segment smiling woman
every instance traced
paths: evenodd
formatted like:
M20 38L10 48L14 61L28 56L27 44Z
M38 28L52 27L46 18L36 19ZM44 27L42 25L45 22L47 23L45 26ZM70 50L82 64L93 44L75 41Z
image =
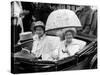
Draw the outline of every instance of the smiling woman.
M65 40L64 43L66 48L69 48L69 51L71 55L74 55L77 52L81 50L85 47L86 43L85 41L82 41L82 40L76 39L74 37L76 32L73 30L70 29L70 30L67 30L65 31ZM71 48L68 47L69 45ZM72 44L72 47L71 47ZM74 47L76 47L74 48ZM74 50L73 50L74 49ZM65 50L66 51L66 50ZM72 51L71 50L72 50Z
M64 37L65 39L61 41L61 43L59 47L59 50L57 50L55 54L57 55L58 52L58 57L59 57L59 59L62 59L67 57L75 55L75 53L76 53L81 50L86 46L86 42L75 38L73 37L75 36L76 32L75 28L68 28L64 31ZM57 51L59 51L57 52Z

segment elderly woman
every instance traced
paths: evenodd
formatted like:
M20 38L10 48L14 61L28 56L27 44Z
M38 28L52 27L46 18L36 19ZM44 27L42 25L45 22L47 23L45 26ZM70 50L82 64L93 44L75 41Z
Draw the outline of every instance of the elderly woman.
M59 46L59 49L54 52L53 56L55 56L55 59L59 59L59 60L66 57L72 56L77 52L81 50L85 47L86 43L87 42L74 38L74 37L76 33L76 29L74 28L67 28L64 32L64 40L62 41L61 42Z

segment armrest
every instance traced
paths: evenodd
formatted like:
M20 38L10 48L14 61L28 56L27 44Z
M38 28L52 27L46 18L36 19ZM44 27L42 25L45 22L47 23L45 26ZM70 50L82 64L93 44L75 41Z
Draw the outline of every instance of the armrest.
M76 55L80 56L85 55L90 53L94 50L96 50L97 44L97 40L95 39L94 41L81 50L74 55Z

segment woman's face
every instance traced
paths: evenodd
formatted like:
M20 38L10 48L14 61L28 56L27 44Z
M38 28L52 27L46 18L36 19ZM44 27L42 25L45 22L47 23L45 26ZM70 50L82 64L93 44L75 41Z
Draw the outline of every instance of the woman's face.
M66 42L70 43L72 41L73 35L71 31L69 31L65 33L65 38Z
M40 38L44 33L44 31L42 27L36 27L36 29L35 34L37 34Z

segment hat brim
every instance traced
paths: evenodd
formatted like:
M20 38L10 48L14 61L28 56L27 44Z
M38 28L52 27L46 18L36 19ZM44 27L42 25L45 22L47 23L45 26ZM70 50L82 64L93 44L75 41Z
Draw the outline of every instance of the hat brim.
M45 32L45 27L41 25L37 25L39 26L34 26L34 30L36 30L37 27L41 27Z
M34 42L33 41L32 39L27 41L22 42L18 42L15 46L14 44L14 47L17 47L25 44L30 42Z
M41 25L36 25L38 26L34 26L34 28L38 27L42 27L45 28L45 26Z

